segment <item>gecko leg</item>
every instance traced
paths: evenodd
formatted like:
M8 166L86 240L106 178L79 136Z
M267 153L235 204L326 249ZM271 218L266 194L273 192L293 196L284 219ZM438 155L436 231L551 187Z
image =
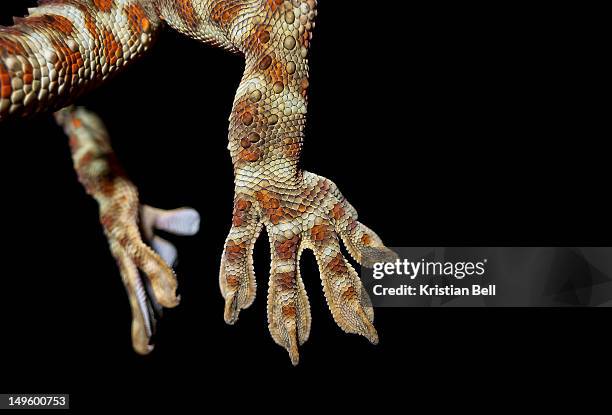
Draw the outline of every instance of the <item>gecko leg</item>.
M234 167L235 191L233 220L221 261L220 285L225 301L225 321L231 325L237 321L240 310L248 307L255 298L255 281L251 259L254 242L264 226L270 242L271 264L268 292L268 327L274 341L286 349L293 364L297 364L299 359L298 347L308 339L311 323L309 302L299 271L300 254L306 249L312 250L317 260L324 293L333 318L344 332L362 335L374 344L378 342L378 334L373 324L374 312L370 301L355 270L341 252L340 243L341 239L352 257L362 265L395 260L396 254L387 248L373 231L358 221L357 213L331 180L300 169L300 159L306 122L308 87L308 54L316 12L316 0L273 1L253 2L249 13L239 14L232 1L216 2L220 13L211 15L211 20L218 16L230 18L226 37L245 55L245 71L236 95L230 120L229 147ZM326 137L339 141L343 137Z
M94 114L84 109L70 107L56 113L56 119L70 138L70 146L75 167L80 181L88 192L98 202L100 219L112 253L118 265L122 279L127 291L132 311L132 342L136 353L147 354L153 349L151 338L155 331L157 316L161 315L162 307L175 307L180 300L176 294L177 282L172 267L176 258L176 248L168 241L154 234L157 229L180 235L194 235L199 229L199 215L195 210L187 208L172 210L163 210L140 204L136 187L126 176L116 159L106 130L101 120Z

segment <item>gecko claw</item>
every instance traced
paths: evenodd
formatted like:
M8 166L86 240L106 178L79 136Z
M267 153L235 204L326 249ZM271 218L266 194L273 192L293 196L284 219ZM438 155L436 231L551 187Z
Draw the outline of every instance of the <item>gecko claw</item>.
M239 314L239 310L237 306L237 300L235 292L230 292L225 299L224 317L224 321L229 325L233 325L237 322Z
M299 352L298 348L297 335L295 331L295 329L289 331L289 335L288 340L289 338L289 344L288 351L292 365L296 367L299 362Z

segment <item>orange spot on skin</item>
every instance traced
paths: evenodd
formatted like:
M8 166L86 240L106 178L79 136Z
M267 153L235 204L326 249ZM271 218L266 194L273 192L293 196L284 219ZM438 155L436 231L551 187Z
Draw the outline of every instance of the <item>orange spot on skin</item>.
M248 219L248 212L252 205L250 201L240 199L236 201L234 211L233 217L232 224L237 227L242 226Z
M245 246L244 242L238 243L234 241L229 241L227 244L225 254L227 260L231 262L240 259L245 251Z
M295 258L297 254L297 250L300 240L298 235L281 243L276 242L275 249L279 259L287 260Z
M357 299L357 293L354 287L350 286L341 294L343 301L348 302L352 301Z
M241 216L237 216L235 213L232 220L232 225L235 227L239 227L243 225L244 221L244 220Z
M250 148L249 149L245 149L240 153L240 157L242 161L252 162L256 161L260 158L261 154L259 150Z
M104 52L106 59L107 63L111 65L115 65L120 56L121 50L120 46L112 32L106 29L103 33L103 44Z
M336 274L345 274L348 270L344 258L343 258L341 253L338 253L327 265L327 269L333 273Z
M273 224L278 224L280 220L287 216L287 212L281 207L279 199L275 197L266 190L262 190L256 193L256 197L262 208L266 210L266 213L268 217Z
M227 283L228 287L233 288L237 288L239 285L239 279L232 275L228 275L226 278Z
M256 192L256 198L262 207L266 209L270 207L270 200L273 199L269 191L265 190L261 190Z
M311 236L314 241L322 241L326 239L328 235L327 225L316 225L312 227L311 232Z
M277 224L280 219L286 215L283 209L280 204L280 201L266 190L263 190L256 193L257 200L260 202L260 206L265 209L268 215L273 223Z
M12 87L9 85L3 85L0 90L0 98L6 99L10 98L10 97L12 93Z
M332 210L332 217L337 220L344 216L344 210L341 204L342 203L337 203Z
M235 111L240 114L244 113L245 112L251 112L252 110L252 106L248 99L243 99L236 104Z
M85 153L78 162L77 169L81 169L90 164L93 159L94 159L94 155L90 152Z
M290 291L294 290L295 286L295 280L293 272L285 272L283 273L277 273L275 278L278 290L281 291Z
M30 84L32 83L34 78L33 74L33 70L32 66L28 63L27 62L23 69L23 80L25 84Z
M297 307L285 305L281 308L283 316L291 318L291 317L295 317L297 313L296 308Z
M96 184L99 192L105 196L107 197L111 197L115 192L115 186L113 181L111 180L105 179L101 181L97 179Z
M250 201L239 199L236 204L237 209L238 209L242 211L248 210L252 205L252 204Z
M277 224L286 216L285 211L281 207L274 209L268 209L266 212L271 222L276 225Z
M82 57L79 51L74 52L71 50L64 44L58 41L54 41L53 45L58 56L60 60L56 63L56 67L61 68L65 68L66 72L75 76L78 74L78 70L84 65ZM70 80L66 82L71 82L71 78L67 78Z
M8 70L7 71L2 62L0 62L0 98L10 98L12 91L11 83L11 79ZM0 37L0 43L2 40Z
M150 25L149 21L146 17L145 11L140 5L136 4L131 4L125 8L125 12L127 15L131 30L133 33L140 34L144 31L144 32L148 32Z
M72 121L72 126L75 128L80 128L82 125L82 123L80 119L78 118L73 118Z
M361 238L362 245L363 244L367 246L370 245L371 241L371 237L367 234L364 234Z
M93 0L93 3L95 7L99 10L103 12L110 12L114 5L114 0Z

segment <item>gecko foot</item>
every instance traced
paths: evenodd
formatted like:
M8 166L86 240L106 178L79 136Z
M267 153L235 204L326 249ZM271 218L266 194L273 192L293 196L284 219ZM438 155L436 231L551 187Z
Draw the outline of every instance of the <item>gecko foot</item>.
M222 257L220 275L220 288L225 301L225 319L228 324L236 323L240 310L249 307L254 300L256 288L252 256L254 244L262 228L266 228L271 249L271 267L268 294L268 326L274 341L288 351L293 365L299 362L298 347L308 339L311 323L309 302L299 270L299 259L304 248L312 250L317 260L325 296L334 320L345 332L363 335L375 345L379 338L373 323L373 308L356 271L343 255L340 248L340 238L352 257L362 265L369 266L376 262L394 261L397 255L387 248L375 233L357 220L357 213L330 180L305 171L301 185L290 189L274 187L264 180L237 186L232 224Z
M114 257L118 265L129 299L132 312L132 342L134 350L140 354L147 354L153 349L152 338L155 333L157 321L162 314L163 307L170 308L179 304L179 298L176 294L177 282L172 267L177 259L177 251L174 245L165 239L155 234L156 229L179 235L193 235L199 230L199 215L195 210L188 208L169 210L158 209L145 205L141 205L138 217L133 214L133 209L125 207L137 203L137 199L115 210L113 215L101 212L101 219Z

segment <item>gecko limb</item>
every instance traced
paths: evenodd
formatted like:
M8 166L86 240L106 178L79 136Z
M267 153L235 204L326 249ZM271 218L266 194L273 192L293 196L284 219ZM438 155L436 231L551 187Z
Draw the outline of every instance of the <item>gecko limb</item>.
M127 177L119 164L111 147L108 134L101 120L94 114L84 109L69 107L56 113L56 120L70 138L70 147L76 172L87 192L98 202L100 219L113 256L116 261L129 298L132 314L132 341L134 349L141 354L149 353L153 349L151 339L155 332L157 318L161 315L162 307L175 307L180 300L176 294L177 280L171 267L177 258L176 249L173 244L155 234L156 229L179 235L194 235L199 229L199 215L195 210L187 208L171 210L163 210L140 204L136 187Z
M236 95L230 120L229 147L234 167L235 191L233 220L222 257L219 278L221 291L225 299L225 321L231 325L237 321L240 310L248 307L254 301L256 284L253 269L252 250L260 231L265 227L269 239L272 258L268 290L268 326L274 341L288 351L293 365L299 361L298 347L308 339L311 323L309 301L299 271L299 258L304 249L312 250L316 258L327 303L335 321L345 332L363 335L373 343L378 343L378 336L373 324L373 308L355 270L342 254L340 244L341 239L355 260L364 265L395 259L395 254L385 246L375 233L357 220L357 213L330 180L302 170L299 166L306 120L308 81L308 53L316 11L316 0L275 1L254 2L249 14L240 15L225 25L229 28L226 36L245 56L245 71ZM231 17L236 1L214 2L223 12L221 16Z

